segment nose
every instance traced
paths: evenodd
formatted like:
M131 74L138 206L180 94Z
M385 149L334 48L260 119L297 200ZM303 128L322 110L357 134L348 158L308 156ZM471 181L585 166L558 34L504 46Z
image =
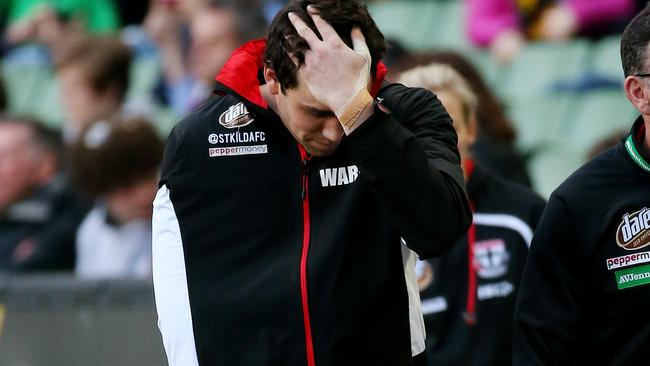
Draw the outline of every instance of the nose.
M341 140L344 133L343 129L339 122L337 118L329 118L323 125L322 131L322 135L329 141L337 143Z

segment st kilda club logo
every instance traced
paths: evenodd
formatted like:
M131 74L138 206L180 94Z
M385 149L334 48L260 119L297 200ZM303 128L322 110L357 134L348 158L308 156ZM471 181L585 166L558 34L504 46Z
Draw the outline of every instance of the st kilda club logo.
M618 227L616 235L617 244L621 247L627 250L636 250L650 245L650 211L648 208L644 208L631 214L627 213L623 215L622 221Z

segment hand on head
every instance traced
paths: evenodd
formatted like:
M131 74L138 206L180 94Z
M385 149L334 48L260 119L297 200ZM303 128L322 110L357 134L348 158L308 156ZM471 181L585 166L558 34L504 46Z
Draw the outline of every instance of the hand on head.
M300 82L305 83L314 98L329 108L336 114L348 134L361 113L373 101L367 89L370 81L371 56L363 34L357 26L353 28L351 34L353 49L349 48L342 40L331 25L321 18L316 7L310 5L307 10L321 36L322 40L295 14L289 12L289 17L298 34L308 43L310 49L304 52L304 65L300 65L295 55L289 55L299 68L298 75Z

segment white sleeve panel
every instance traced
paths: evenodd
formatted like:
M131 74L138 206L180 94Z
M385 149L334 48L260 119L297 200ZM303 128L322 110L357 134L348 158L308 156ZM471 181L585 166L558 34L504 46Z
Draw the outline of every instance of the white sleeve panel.
M417 283L417 277L415 271L416 262L417 258L415 252L407 248L406 244L402 238L402 255L405 279L407 289L409 304L409 315L411 338L412 357L418 355L425 351L425 338L426 334L424 321L420 301L419 291Z
M161 332L164 346L170 366L198 366L198 361L195 344L186 274L184 252L179 224L166 186L161 186L154 200L152 224L152 263L155 300L158 317L158 326Z
M533 235L533 230L529 225L518 217L506 214L475 213L474 212L473 219L474 225L501 227L513 230L520 234L529 248L532 241Z

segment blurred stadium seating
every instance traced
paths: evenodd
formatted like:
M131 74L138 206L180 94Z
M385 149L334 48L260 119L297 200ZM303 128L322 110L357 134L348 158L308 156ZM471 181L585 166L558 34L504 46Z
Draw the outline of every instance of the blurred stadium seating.
M597 89L574 92L550 90L555 83L575 80L582 76L592 74L622 82L619 51L619 37L614 36L595 42L578 40L562 44L550 44L538 43L529 45L509 67L498 66L486 52L472 47L465 38L462 1L447 0L421 1L379 1L370 3L371 11L380 28L388 36L399 41L410 51L426 50L433 48L450 48L461 52L474 62L497 93L503 98L519 134L518 145L526 156L530 156L530 168L534 178L534 187L545 196L585 159L588 148L599 139L616 130L628 127L636 114L624 96L621 88L605 90ZM37 116L52 124L61 122L61 108L58 103L56 86L51 69L47 66L4 63L1 68L8 89L10 112ZM132 83L128 96L131 101L149 103L151 92L157 83L160 67L158 59L148 56L137 59L132 69ZM153 112L161 133L165 136L178 118L165 108L156 108ZM547 157L554 147L570 144L574 146L566 154L565 164L555 165ZM558 170L547 174L538 169Z
M475 63L491 86L504 101L518 133L518 145L529 159L529 169L533 179L533 187L544 196L548 197L553 189L585 160L590 147L600 139L615 131L629 128L636 114L622 91L623 72L621 68L619 51L620 37L614 36L597 41L575 40L570 42L553 44L539 43L529 44L510 66L498 66L486 52L472 47L466 39L464 31L463 6L461 1L448 0L422 1L380 1L369 4L372 14L380 28L388 36L401 42L409 51L421 51L433 48L450 48L462 53ZM561 83L576 83L591 76L613 81L615 85L586 87L582 90L554 90L554 85Z

